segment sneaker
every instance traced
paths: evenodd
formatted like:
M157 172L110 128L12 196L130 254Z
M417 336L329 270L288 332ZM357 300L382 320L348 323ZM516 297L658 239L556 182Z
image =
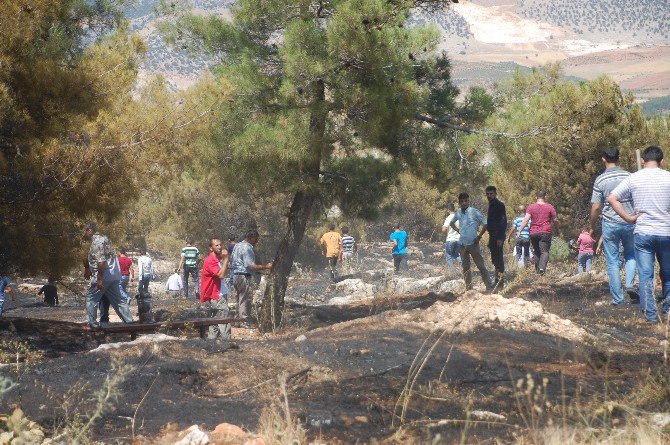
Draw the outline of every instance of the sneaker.
M100 328L100 323L96 322L89 322L88 325L91 328Z
M632 287L630 288L626 288L626 293L630 299L632 303L639 303L640 299L639 291L636 288Z
M539 275L543 275L545 274L545 270L543 269L538 269L538 271Z

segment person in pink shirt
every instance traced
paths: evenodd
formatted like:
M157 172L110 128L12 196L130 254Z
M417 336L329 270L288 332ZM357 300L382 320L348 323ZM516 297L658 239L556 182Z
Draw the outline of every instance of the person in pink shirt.
M558 233L558 220L555 208L550 204L546 202L546 197L547 193L544 191L538 191L536 195L536 202L526 207L526 214L517 231L517 238L522 233L527 224L530 224L530 240L533 251L536 271L541 275L545 273L549 258L553 232Z
M584 227L577 240L577 245L579 249L577 260L578 260L578 273L587 272L591 272L594 253L594 248L595 240L591 236L588 228Z

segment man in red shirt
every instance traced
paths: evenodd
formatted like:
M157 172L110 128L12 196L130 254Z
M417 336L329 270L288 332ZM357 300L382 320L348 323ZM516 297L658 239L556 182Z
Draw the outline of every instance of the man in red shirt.
M201 276L200 295L200 302L204 305L211 317L223 318L227 318L229 313L229 308L226 300L220 297L221 281L226 275L228 267L228 251L222 247L222 240L213 237L210 241L210 253L203 263L203 267ZM208 339L226 338L230 338L231 329L228 323L209 326Z
M536 271L541 275L545 273L548 262L552 239L552 228L558 233L558 221L556 212L553 206L546 202L546 191L539 191L536 196L537 198L535 203L528 206L526 210L526 214L517 232L517 238L530 220L530 239L533 250Z

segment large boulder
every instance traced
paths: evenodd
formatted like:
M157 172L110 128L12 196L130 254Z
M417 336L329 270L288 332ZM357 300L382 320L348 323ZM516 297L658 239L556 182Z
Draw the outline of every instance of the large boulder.
M335 283L334 293L337 295L328 301L328 304L339 305L374 297L375 293L377 289L375 285L367 283L360 279L348 279Z

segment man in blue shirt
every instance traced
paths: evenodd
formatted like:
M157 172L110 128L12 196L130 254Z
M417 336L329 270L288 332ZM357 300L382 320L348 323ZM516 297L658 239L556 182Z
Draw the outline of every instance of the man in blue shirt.
M407 257L407 234L401 227L399 224L394 226L395 231L391 233L390 240L393 244L393 248L392 252L395 272L399 272L401 268L404 270L408 270Z
M486 230L486 221L483 215L480 211L469 205L469 194L465 193L460 193L458 197L459 205L459 209L456 213L450 224L452 228L460 233L460 238L459 242L461 251L462 265L466 289L468 290L472 289L471 258L478 268L481 274L487 290L491 290L493 287L480 250L479 243L483 234ZM478 234L480 224L482 228ZM455 226L458 220L459 226Z

